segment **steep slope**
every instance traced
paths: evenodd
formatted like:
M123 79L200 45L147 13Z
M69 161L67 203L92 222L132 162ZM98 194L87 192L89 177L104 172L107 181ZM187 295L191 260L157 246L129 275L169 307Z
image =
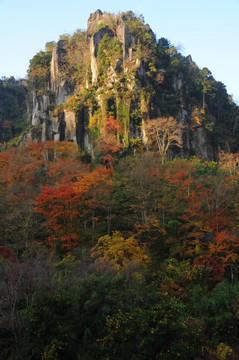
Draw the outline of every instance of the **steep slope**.
M147 145L147 136L144 123L154 118L173 116L184 126L182 156L197 155L206 159L215 159L219 150L236 151L238 147L237 139L238 131L237 121L239 112L238 108L229 97L223 84L215 80L207 68L200 70L190 56L184 57L164 37L157 41L149 25L145 24L143 19L130 12L114 15L98 10L89 17L87 31L76 31L73 36L65 35L61 37L57 44L48 43L45 52L38 53L30 62L29 79L32 102L32 137L38 140L63 140L74 141L83 149L94 152L94 141L99 135L105 119L110 116L117 118L125 131L119 138L125 148L129 146L131 139L138 137Z
M27 105L26 106L27 85L25 80L16 80L12 77L8 78L4 78L0 79L0 143L5 143L10 141L14 136L17 144L17 137L22 131L26 127L26 123Z

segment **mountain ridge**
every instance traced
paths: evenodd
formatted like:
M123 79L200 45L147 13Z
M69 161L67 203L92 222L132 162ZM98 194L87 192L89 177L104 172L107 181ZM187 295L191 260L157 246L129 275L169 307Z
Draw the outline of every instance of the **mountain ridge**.
M36 54L30 62L28 73L28 125L31 131L26 136L38 141L61 140L74 141L82 149L94 154L94 141L99 135L105 118L112 116L118 119L125 131L120 140L126 149L131 139L139 137L147 148L147 135L144 130L144 122L154 118L174 116L185 128L183 135L183 146L179 154L184 157L195 155L208 160L214 160L221 149L228 151L237 151L239 147L237 143L239 110L227 93L224 84L217 82L207 68L199 69L190 56L184 57L164 37L157 40L149 25L145 24L142 16L137 17L132 11L115 15L98 10L89 16L87 31L77 30L72 36L63 35L57 43L46 43L46 50Z

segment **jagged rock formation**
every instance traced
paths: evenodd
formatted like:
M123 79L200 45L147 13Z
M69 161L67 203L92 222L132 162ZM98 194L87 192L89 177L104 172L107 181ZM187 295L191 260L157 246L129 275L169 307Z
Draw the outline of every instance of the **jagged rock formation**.
M197 155L206 159L214 159L219 148L232 148L231 131L224 132L222 136L226 112L231 111L224 85L216 82L208 71L205 76L192 60L191 55L185 58L172 46L165 39L161 39L157 42L154 34L149 26L131 12L114 15L97 11L89 16L87 32L77 32L71 37L61 40L53 47L50 61L42 77L34 69L29 73L32 79L32 113L31 124L39 131L34 131L32 136L42 141L49 140L67 140L76 142L81 148L92 151L92 140L98 137L105 118L111 115L118 118L124 129L124 133L120 141L127 147L131 138L140 137L147 146L147 135L144 131L144 122L152 118L163 116L173 116L184 125L182 156ZM234 109L236 114L231 115L231 129L238 114L238 109ZM208 80L211 85L211 92L206 90L205 84ZM213 94L213 89L218 86L218 93ZM220 104L220 95L224 104Z

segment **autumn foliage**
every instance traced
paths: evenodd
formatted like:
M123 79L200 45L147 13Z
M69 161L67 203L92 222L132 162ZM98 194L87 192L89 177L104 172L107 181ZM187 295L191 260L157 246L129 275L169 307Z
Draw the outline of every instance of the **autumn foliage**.
M144 127L146 132L146 135L148 139L148 143L154 145L159 152L161 159L163 165L168 151L172 146L181 147L182 143L182 133L183 125L177 122L176 118L170 117L167 118L163 117L152 119L150 121L146 122Z
M123 148L121 143L120 142L120 137L123 133L123 131L122 127L119 123L119 121L112 116L108 117L110 118L105 119L103 125L101 129L101 134L97 141L96 148L97 148L97 152L101 153L102 163L106 166L110 168L114 166L116 158L117 153Z
M62 318L61 306L71 312L77 309L93 309L82 315L88 319L84 326L91 329L88 352L92 354L95 344L103 351L115 349L115 342L126 337L131 345L139 335L141 341L153 341L152 354L160 352L148 329L157 334L158 325L162 325L169 341L165 345L165 359L181 358L174 350L184 352L185 343L172 342L171 332L178 320L177 316L169 322L166 304L170 304L171 316L175 306L182 314L187 336L195 342L194 353L207 358L207 354L216 354L219 348L230 350L231 338L235 341L238 324L238 301L239 246L238 231L239 205L238 194L239 186L237 154L220 153L219 163L202 161L196 158L190 160L176 159L164 162L156 151L125 156L120 141L121 128L115 118L108 118L102 130L101 137L95 148L98 158L93 164L87 164L76 146L71 143L38 143L30 142L18 149L13 148L0 154L0 230L1 238L0 255L2 296L0 300L1 312L6 318L0 318L0 333L6 324L14 332L18 331L20 311L24 306L28 308L28 327L33 335L41 322L44 311L38 314L37 309L52 307L50 313L54 312L60 326L51 330L59 332L71 320ZM72 349L76 331L80 338L81 330L71 330L74 334L69 342L65 332L62 339L57 335L45 339L47 345L42 345L39 358L61 353L61 349ZM101 305L99 328L96 332L92 316ZM86 275L86 281L77 294L73 290L75 284ZM42 299L36 295L41 284L45 286ZM110 323L110 319L115 319L122 328L117 328ZM106 286L115 286L109 299ZM213 333L214 345L208 341L208 333ZM113 277L112 284L105 285L106 277ZM186 359L191 360L191 347ZM36 297L38 306L31 305ZM127 344L126 351L133 356ZM8 322L10 312L13 323ZM78 322L72 325L75 329L79 326ZM68 324L64 331L68 334ZM138 334L138 326L143 332ZM114 298L117 291L119 298ZM141 346L137 351L141 354Z
M141 269L145 269L150 262L150 257L146 253L144 248L139 246L138 241L132 237L125 239L120 232L114 232L112 236L107 235L100 238L97 243L95 247L92 248L91 256L96 259L97 262L103 262L110 263L117 272L121 272L126 271L131 267L135 267Z
M83 168L79 171L77 168L71 181L68 179L58 185L51 188L49 187L44 187L41 193L36 199L36 212L45 215L48 232L48 244L54 249L57 244L61 247L68 251L77 245L81 238L78 227L80 221L90 222L94 222L98 220L94 215L99 202L101 201L101 195L97 190L103 183L106 187L110 182L110 174L112 173L101 167L95 170L90 170Z

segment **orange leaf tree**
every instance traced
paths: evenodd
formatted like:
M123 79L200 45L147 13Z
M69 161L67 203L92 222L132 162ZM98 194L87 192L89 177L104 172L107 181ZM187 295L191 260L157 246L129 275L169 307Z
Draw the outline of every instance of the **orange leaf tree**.
M123 133L123 131L122 127L119 123L119 121L112 116L110 116L110 117L104 120L104 124L101 130L101 134L97 141L97 150L101 155L103 164L111 169L115 163L115 157L120 150L122 149L122 145L120 142L120 137Z
M234 233L230 232L226 230L223 230L217 233L216 233L214 241L210 243L209 247L209 251L211 255L212 256L222 264L224 268L226 268L234 264L238 261L239 257L239 240L238 236Z
M48 245L53 249L59 246L66 251L68 251L78 244L82 237L81 233L82 227L86 228L88 223L92 223L92 229L94 232L96 220L99 220L97 210L102 214L103 198L107 197L107 192L110 191L111 178L111 171L101 167L94 170L81 169L81 171L76 173L70 182L67 177L59 183L52 187L45 187L40 195L36 199L36 212L44 215L46 220L46 225L48 233Z

